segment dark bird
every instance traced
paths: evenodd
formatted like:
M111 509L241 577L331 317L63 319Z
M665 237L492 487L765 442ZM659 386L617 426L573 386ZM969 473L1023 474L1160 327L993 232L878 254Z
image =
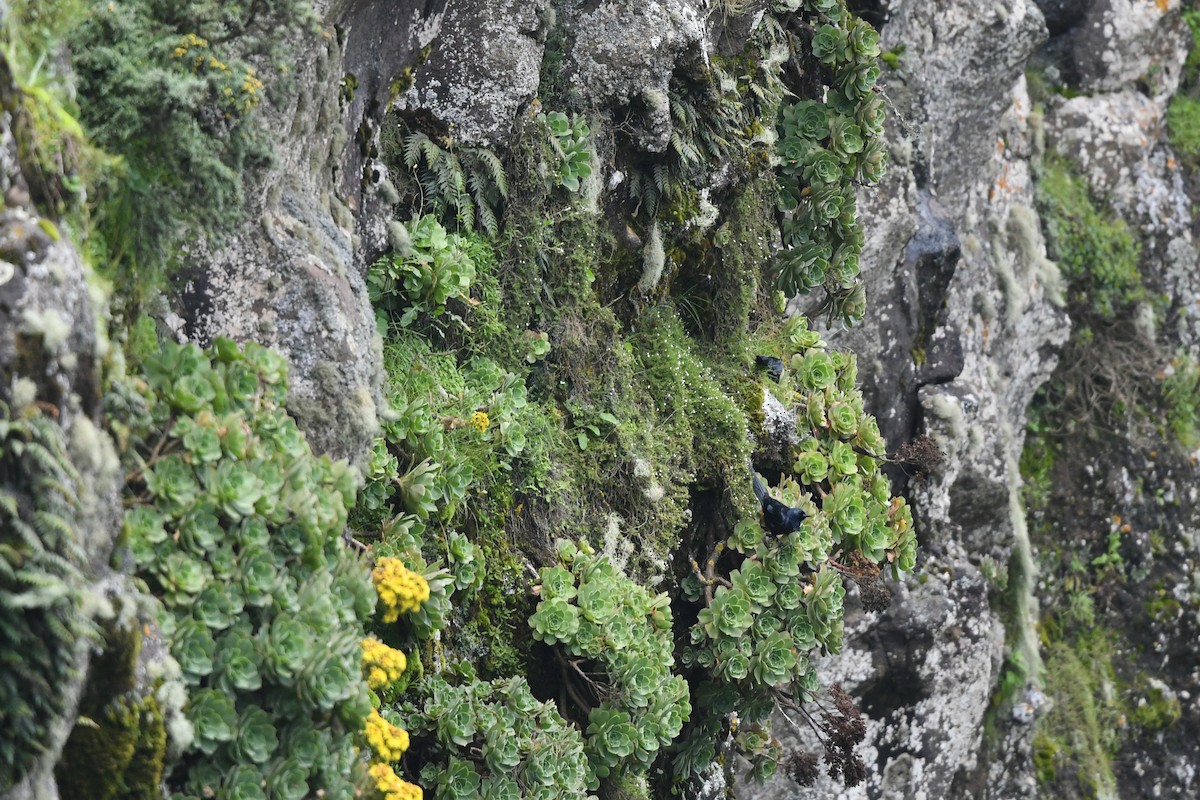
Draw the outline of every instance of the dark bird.
M763 520L768 533L779 536L797 531L806 517L806 513L800 509L790 507L770 495L767 487L759 478L757 474L752 474L754 492L762 507Z
M755 362L757 367L765 369L772 380L778 382L782 375L784 365L782 360L778 357L762 355L755 355Z

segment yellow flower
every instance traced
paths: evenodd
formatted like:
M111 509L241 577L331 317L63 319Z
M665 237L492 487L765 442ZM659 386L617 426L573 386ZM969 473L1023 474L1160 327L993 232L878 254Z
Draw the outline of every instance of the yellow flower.
M375 782L376 787L386 800L423 800L423 793L420 787L402 780L396 774L393 768L387 764L374 764L369 769L369 774Z
M430 597L429 585L423 576L410 570L397 558L383 557L378 560L371 576L383 609L383 623L395 622L401 613L416 612Z
M475 411L470 418L470 424L474 427L481 433L485 432L488 428L490 424L490 420L487 413L480 411Z
M392 724L382 717L377 710L373 710L365 720L364 733L368 744L374 755L372 760L385 763L399 760L409 746L409 735L407 731Z
M407 667L407 661L404 653L388 646L376 639L367 638L362 640L363 657L362 661L363 667L367 674L368 685L373 690L379 690L384 688L398 680Z

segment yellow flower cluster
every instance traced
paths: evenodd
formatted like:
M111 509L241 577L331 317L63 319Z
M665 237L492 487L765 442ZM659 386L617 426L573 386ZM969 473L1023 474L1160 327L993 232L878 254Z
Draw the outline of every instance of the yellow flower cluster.
M423 792L420 787L405 781L398 777L392 767L387 764L374 764L369 769L369 773L374 780L376 787L386 800L423 800Z
M389 722L381 716L377 710L373 710L365 720L364 731L369 746L374 754L373 761L387 763L399 760L409 746L409 735L407 731Z
M192 33L188 33L181 38L180 43L173 52L174 58L181 58L187 55L191 48L206 48L208 45L208 41Z
M365 638L362 642L363 655L362 663L369 687L373 690L380 690L395 682L405 670L407 665L405 654L401 651L390 647L377 639Z
M406 568L399 558L383 557L378 560L372 572L372 579L384 610L383 623L395 622L401 613L415 612L430 596L429 586L424 577Z
M241 89L244 95L243 102L243 108L247 111L257 106L260 101L260 94L264 87L263 82L257 77L254 69L248 68L243 78Z
M470 418L470 424L474 427L481 433L486 432L490 424L490 420L487 413L480 411L475 411Z

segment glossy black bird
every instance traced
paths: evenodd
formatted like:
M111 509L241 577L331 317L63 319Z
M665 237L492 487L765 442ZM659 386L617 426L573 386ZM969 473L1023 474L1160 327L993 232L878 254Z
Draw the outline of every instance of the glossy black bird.
M798 530L807 514L799 508L792 508L770 495L767 486L752 472L754 492L762 507L763 518L764 524L768 532L774 535L784 535Z
M755 360L757 367L765 369L772 380L778 382L782 375L784 365L782 360L778 357L762 355L756 355Z

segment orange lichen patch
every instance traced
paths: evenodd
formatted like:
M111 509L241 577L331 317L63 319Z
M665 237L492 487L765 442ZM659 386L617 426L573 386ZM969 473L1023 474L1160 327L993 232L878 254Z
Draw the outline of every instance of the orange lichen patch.
M995 183L989 195L989 199L995 199L1000 193L1010 193L1014 192L1018 189L1010 184L1010 175L1011 165L1005 161L1000 171L1000 174Z
M1161 13L1166 13L1168 9L1170 0L1156 0L1156 4Z

